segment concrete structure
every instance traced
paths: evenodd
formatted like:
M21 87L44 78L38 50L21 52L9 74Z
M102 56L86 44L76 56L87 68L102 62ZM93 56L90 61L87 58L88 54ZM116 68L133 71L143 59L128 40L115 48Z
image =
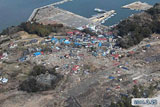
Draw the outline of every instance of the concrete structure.
M39 23L48 24L61 23L67 26L78 28L79 27L90 24L93 22L88 19L83 17L70 12L65 10L61 9L58 8L53 6L48 6L50 7L45 7L37 10L37 12L34 11L34 13L36 13L32 19L29 19L33 21L33 20Z
M99 14L90 18L91 21L96 23L100 23L106 19L107 19L113 15L115 14L115 10L110 10L112 11L106 11L105 13L101 14Z

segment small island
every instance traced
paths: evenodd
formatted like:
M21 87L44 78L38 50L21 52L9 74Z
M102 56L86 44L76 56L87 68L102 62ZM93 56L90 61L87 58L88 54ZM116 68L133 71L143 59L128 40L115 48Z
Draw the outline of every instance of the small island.
M128 8L132 10L147 10L151 8L152 6L144 2L145 3L143 3L139 1L135 2L134 2L130 4L123 6L121 7L124 8Z

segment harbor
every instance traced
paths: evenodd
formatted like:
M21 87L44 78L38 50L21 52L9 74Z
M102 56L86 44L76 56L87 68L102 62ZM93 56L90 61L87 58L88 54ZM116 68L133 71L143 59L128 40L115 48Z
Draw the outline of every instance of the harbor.
M121 7L123 8L127 8L133 10L146 10L152 7L152 6L147 3L143 2L145 3L143 3L139 1L135 2L134 2L130 4L123 6Z
M100 25L106 21L108 19L113 16L114 16L115 12L115 10L107 11L96 8L95 9L94 11L97 11L98 13L100 12L104 12L99 14L98 14L90 18L87 18L73 13L59 8L54 6L60 3L65 3L63 2L72 1L70 0L62 0L64 1L54 3L54 4L49 5L34 9L31 15L28 20L28 21L33 22L41 23L45 25L50 24L60 23L65 25L66 26L77 28L78 28L88 25L93 25L91 24L98 25L96 24Z
M95 10L93 9L97 8L109 11L110 10L115 10L117 14L113 17L107 20L103 25L107 26L111 26L120 22L120 20L122 20L128 17L133 14L140 12L140 11L133 10L127 9L122 8L123 5L126 5L136 1L132 0L125 0L121 1L105 0L98 1L96 0L74 0L63 3L58 4L57 2L62 1L60 0L29 0L25 1L17 0L12 1L10 0L0 0L0 5L1 9L0 10L1 14L1 18L0 22L1 26L0 27L0 31L1 31L6 28L13 25L14 26L18 25L19 24L28 20L32 13L34 9L52 4L53 5L60 8L84 17L89 18L98 12L93 11ZM160 1L158 0L141 0L141 2L145 2L151 5L155 4L156 3ZM56 3L58 5L55 5L55 1ZM6 6L3 6L4 5ZM36 13L36 10L35 11ZM32 20L32 17L31 18Z

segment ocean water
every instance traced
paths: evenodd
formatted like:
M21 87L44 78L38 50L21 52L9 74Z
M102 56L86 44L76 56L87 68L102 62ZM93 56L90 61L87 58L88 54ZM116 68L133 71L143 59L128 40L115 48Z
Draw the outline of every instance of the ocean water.
M94 8L99 8L107 10L112 10L110 9L116 10L116 15L109 19L103 24L106 25L112 25L117 23L121 20L126 18L132 14L135 13L139 12L137 11L126 9L122 9L121 6L134 2L136 1L134 0L74 0L71 2L69 2L59 5L56 6L72 12L88 18L91 17L97 13L95 11L94 13ZM10 26L17 25L21 23L22 22L27 21L27 20L31 14L34 8L38 8L38 7L50 4L61 0L0 0L0 31ZM160 2L160 0L141 0L139 1L146 2L152 5L156 3Z

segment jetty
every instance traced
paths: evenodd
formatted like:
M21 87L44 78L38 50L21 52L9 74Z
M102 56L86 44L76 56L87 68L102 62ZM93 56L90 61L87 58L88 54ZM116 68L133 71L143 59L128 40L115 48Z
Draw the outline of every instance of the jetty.
M123 8L127 8L133 10L146 10L151 8L152 6L144 2L145 3L143 3L139 1L135 2L134 2L130 4L123 6L121 7Z
M67 2L71 2L73 0L63 0L58 2L57 2L47 5L40 7L39 9L48 7L53 6L59 5Z
M100 23L104 21L109 18L115 14L115 10L112 10L108 11L104 12L106 13L96 15L88 19L95 23Z

